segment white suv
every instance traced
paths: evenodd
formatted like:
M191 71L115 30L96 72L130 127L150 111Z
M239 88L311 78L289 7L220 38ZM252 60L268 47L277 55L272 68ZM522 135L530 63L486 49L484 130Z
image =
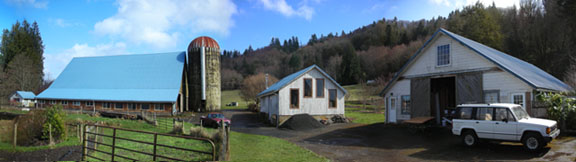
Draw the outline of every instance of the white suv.
M499 140L504 141L522 142L525 148L531 151L535 151L544 147L549 142L560 134L556 121L536 118L531 118L520 105L512 104L464 104L458 106L454 115L452 133L461 136L464 144L468 146L472 146L477 144L479 139Z

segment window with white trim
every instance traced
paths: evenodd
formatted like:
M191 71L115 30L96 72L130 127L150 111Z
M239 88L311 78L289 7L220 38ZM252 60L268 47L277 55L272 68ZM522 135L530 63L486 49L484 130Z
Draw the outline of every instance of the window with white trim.
M104 102L103 104L102 102L102 107L105 109L109 109L110 107L110 103L106 102Z
M523 93L516 93L512 94L512 103L516 104L521 105L523 109L527 109L525 107L525 94Z
M127 106L130 110L136 110L136 104L132 103L128 103Z
M155 104L155 105L154 109L157 110L164 110L164 108L163 104Z
M485 90L484 93L484 97L485 103L498 103L500 102L499 97L499 90Z
M68 101L61 101L61 104L64 105L68 105Z
M94 102L87 101L86 104L86 106L93 106L94 104Z
M401 96L401 113L404 114L410 114L411 106L411 100L409 95L405 95Z
M437 66L445 66L450 64L450 45L448 44L444 45L441 45L437 47Z
M57 104L56 103L56 101L54 100L50 100L50 104L53 105Z
M80 106L80 101L73 101L73 105L78 106Z

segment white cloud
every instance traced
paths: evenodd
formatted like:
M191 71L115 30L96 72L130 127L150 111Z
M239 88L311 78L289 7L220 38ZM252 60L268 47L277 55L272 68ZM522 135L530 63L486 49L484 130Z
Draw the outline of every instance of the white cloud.
M44 63L45 64L44 73L46 74L45 79L54 79L61 73L71 60L75 57L100 56L113 55L126 54L126 44L121 42L116 43L101 44L94 46L90 46L87 44L75 44L72 48L65 50L61 53L53 54L44 54L45 58Z
M315 10L307 5L307 1L303 1L298 9L295 9L286 2L286 0L259 0L264 7L269 10L273 10L278 12L288 17L295 16L299 16L304 18L307 20L311 20ZM320 4L320 1L315 2Z
M175 46L181 33L186 32L196 33L203 32L211 32L222 35L228 35L230 29L233 25L232 15L237 13L236 5L230 0L188 1L190 0L169 0L165 1L151 0L118 0L117 2L119 7L116 15L107 18L95 24L94 29L97 34L108 35L114 38L118 37L126 40L132 43L150 45L157 48L167 48Z
M65 28L68 27L79 26L82 24L78 23L71 22L69 21L64 19L58 18L56 19L48 19L49 22L52 23L57 26Z
M478 1L487 6L493 4L493 3L498 7L504 8L513 6L514 5L519 6L519 4L520 0L430 0L428 1L434 4L441 5L443 5L449 7L461 7L475 4Z
M48 2L47 0L42 0L38 1L34 0L5 0L10 4L11 4L19 6L30 6L36 8L47 8Z

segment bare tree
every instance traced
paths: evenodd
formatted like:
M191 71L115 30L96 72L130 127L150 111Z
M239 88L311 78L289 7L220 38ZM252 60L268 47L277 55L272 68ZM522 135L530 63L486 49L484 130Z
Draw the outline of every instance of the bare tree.
M230 69L226 68L223 68L221 71L222 81L221 79L222 85L222 89L225 90L238 89L242 84L243 79L242 75L235 70Z
M9 64L6 70L8 76L9 76L7 84L11 85L13 90L32 91L36 91L41 84L42 84L43 80L37 78L39 70L34 69L33 62L28 56L21 54L15 56Z
M266 89L266 74L260 73L258 74L246 77L243 82L243 86L241 89L241 96L244 100L249 102L252 101L258 104L258 98L256 97L258 94ZM278 80L277 78L271 75L268 75L268 85L271 85L277 82Z

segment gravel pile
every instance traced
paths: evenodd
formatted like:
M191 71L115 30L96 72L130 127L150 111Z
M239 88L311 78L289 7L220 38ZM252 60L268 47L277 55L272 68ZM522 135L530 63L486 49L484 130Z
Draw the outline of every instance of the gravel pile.
M302 131L315 129L324 127L324 125L322 124L317 120L311 116L307 114L296 114L298 115L294 115L286 121L279 127L293 130L298 131Z

